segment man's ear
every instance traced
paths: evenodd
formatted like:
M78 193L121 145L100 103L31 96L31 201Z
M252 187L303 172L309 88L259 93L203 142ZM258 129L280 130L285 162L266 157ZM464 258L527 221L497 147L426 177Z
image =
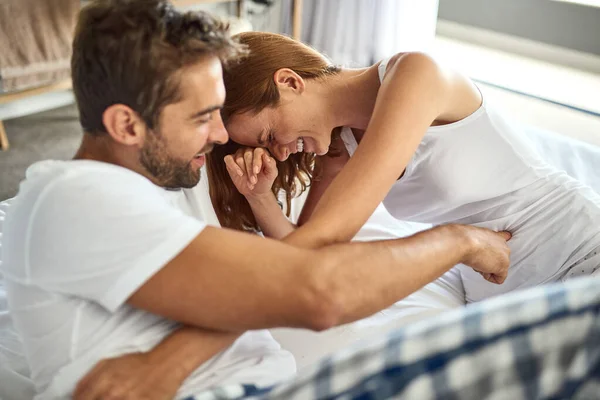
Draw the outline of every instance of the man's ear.
M301 94L305 89L305 82L303 78L294 71L288 68L281 68L274 73L274 81L278 88L280 92L291 91L297 94Z
M141 145L144 140L147 128L145 123L135 111L126 105L120 104L113 104L106 109L103 114L103 123L109 135L117 142L126 145Z

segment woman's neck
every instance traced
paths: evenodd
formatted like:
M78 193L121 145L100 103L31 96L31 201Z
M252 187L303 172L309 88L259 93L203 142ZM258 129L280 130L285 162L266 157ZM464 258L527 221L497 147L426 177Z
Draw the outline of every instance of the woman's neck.
M366 129L372 114L380 84L377 68L377 66L361 69L344 69L336 76L325 84L326 98L328 103L328 107L334 119L334 126L345 126L362 130Z

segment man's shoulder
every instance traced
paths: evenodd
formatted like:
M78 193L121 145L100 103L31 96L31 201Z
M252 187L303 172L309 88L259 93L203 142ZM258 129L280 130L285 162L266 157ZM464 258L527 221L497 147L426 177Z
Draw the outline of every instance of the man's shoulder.
M91 193L101 193L106 194L118 190L138 190L145 187L151 189L156 188L148 179L137 173L126 168L107 163L87 160L75 160L63 161L49 160L39 162L32 165L27 169L26 178L21 182L18 194L15 199L15 204L20 204L41 199L48 192L61 194L67 197L85 195Z
M141 175L131 170L114 164L103 162L88 160L68 160L64 161L52 160L46 160L31 165L26 172L26 178L22 183L32 183L43 186L50 184L54 184L60 181L64 181L67 183L98 179L112 179L125 180L129 182L138 182L141 184L152 184L149 180Z
M41 215L45 219L58 220L62 219L69 215L79 215L84 216L92 212L109 212L119 213L118 209L139 201L141 197L147 202L162 202L161 189L153 184L145 177L125 168L106 163L91 161L75 160L73 161L45 161L34 164L28 168L25 180L21 182L18 193L6 211L8 221L37 221Z

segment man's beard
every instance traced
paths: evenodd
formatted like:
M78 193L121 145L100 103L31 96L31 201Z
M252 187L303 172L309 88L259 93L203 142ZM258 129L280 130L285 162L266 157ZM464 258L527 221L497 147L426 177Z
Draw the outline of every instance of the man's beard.
M167 149L166 144L160 133L156 132L148 132L144 145L141 150L140 158L140 162L145 169L153 176L156 183L163 187L172 189L187 188L191 188L196 186L200 180L201 174L200 169L193 170L190 165L191 161L184 161L176 158L170 155Z

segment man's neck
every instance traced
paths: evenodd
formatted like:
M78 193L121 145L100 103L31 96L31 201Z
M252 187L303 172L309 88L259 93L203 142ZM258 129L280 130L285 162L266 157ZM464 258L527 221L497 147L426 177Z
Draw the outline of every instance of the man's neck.
M88 133L84 133L80 146L73 158L75 160L90 160L108 163L120 166L131 170L149 179L154 182L152 178L148 176L147 171L139 164L135 149L120 145L116 143L107 135L93 135Z
M114 161L111 152L108 148L110 147L108 143L109 137L97 136L86 133L84 133L79 148L73 158L75 160L90 160L99 161L116 164L121 164Z

